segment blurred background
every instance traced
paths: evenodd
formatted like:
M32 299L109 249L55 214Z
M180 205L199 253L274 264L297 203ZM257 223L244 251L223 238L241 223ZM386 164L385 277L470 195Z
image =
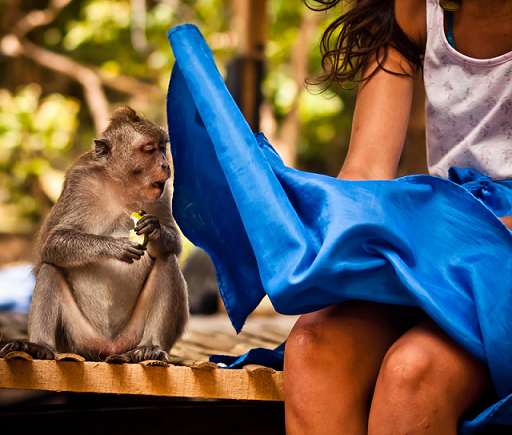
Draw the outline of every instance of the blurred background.
M305 83L321 73L319 42L324 28L342 11L313 12L298 0L0 0L0 267L30 262L32 240L40 224L59 195L64 171L77 156L91 147L92 141L106 125L109 111L121 104L127 104L165 127L165 96L174 60L166 35L169 29L182 23L193 23L198 26L213 51L218 67L253 131L263 131L288 165L304 170L337 176L347 151L356 93L330 89L322 93L320 88ZM425 171L422 93L418 92L414 105L409 133L399 175ZM183 260L185 267L188 257L202 257L187 243ZM202 260L196 260L206 268L199 273L199 281L213 272Z

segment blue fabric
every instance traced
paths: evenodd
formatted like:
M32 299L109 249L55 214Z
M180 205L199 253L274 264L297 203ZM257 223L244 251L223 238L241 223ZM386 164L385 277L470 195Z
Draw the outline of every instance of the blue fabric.
M284 359L284 351L285 343L283 343L274 350L263 348L256 348L252 349L241 357L228 355L212 355L209 360L213 362L225 364L229 368L240 368L248 364L259 364L268 367L272 367L278 370L282 370Z
M469 352L488 365L500 400L480 415L461 423L461 433L470 434L488 423L512 424L511 404L512 382L511 312L512 308L512 234L496 217L512 214L512 181L495 182L471 169L451 169L450 180L424 175L411 176L389 181L347 181L287 168L262 134L253 135L218 73L211 52L196 27L186 24L168 32L176 61L171 78L167 102L168 122L175 173L173 209L176 220L186 237L209 253L215 265L221 293L232 323L237 331L266 293L279 313L291 315L314 311L338 302L355 299L420 307ZM256 350L242 357L241 363L258 362L258 358L283 362L279 349L275 352Z

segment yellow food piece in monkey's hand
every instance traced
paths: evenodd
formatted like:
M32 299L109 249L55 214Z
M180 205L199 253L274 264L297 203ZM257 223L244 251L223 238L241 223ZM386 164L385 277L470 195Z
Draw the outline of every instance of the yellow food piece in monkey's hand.
M149 240L147 234L139 235L138 236L135 230L136 229L133 229L129 231L129 239L134 242L138 243L143 246L146 246ZM133 221L134 225L134 227L136 227L138 222L143 216L136 212L133 212L130 217Z

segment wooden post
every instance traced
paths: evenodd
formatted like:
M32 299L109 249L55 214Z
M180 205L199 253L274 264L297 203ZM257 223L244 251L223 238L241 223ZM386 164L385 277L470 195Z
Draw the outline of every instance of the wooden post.
M264 70L264 49L268 33L268 27L267 0L232 0L231 4L233 11L233 26L239 38L239 50L236 58L232 60L228 66L227 86L234 97L252 130L259 131L259 109L262 99L261 86Z

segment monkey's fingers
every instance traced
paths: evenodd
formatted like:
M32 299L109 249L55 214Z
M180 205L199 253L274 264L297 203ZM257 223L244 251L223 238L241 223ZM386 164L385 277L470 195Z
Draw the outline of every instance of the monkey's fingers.
M141 218L139 219L138 224L142 223L140 222L154 221L158 221L158 219L155 215L151 214L143 214Z
M161 229L159 228L155 229L153 229L149 231L146 233L148 237L149 241L155 241L159 239L161 235Z
M146 247L139 244L135 244L128 247L125 252L125 258L133 260L131 262L134 260L139 260L144 254L146 250Z
M5 357L8 353L16 351L18 351L18 347L17 344L18 342L7 343L1 350L0 348L0 357Z
M168 363L169 361L168 353L163 350L157 345L151 345L147 346L140 346L132 350L127 352L123 355L129 358L132 362L136 363L149 360L156 360L163 361Z
M8 353L17 351L26 353L36 359L49 360L54 360L54 352L47 347L36 343L30 342L13 341L4 346L0 351L0 357L5 357Z
M157 229L161 229L160 223L157 217L153 215L147 215L139 220L135 229L136 233L139 235L146 233L149 233Z
M147 248L144 246L140 244L136 244L136 245L131 246L128 250L131 254L139 256L139 257L143 255Z
M113 257L121 261L129 263L133 263L134 260L139 260L144 254L146 247L138 243L132 241L128 238L120 238L116 247Z

